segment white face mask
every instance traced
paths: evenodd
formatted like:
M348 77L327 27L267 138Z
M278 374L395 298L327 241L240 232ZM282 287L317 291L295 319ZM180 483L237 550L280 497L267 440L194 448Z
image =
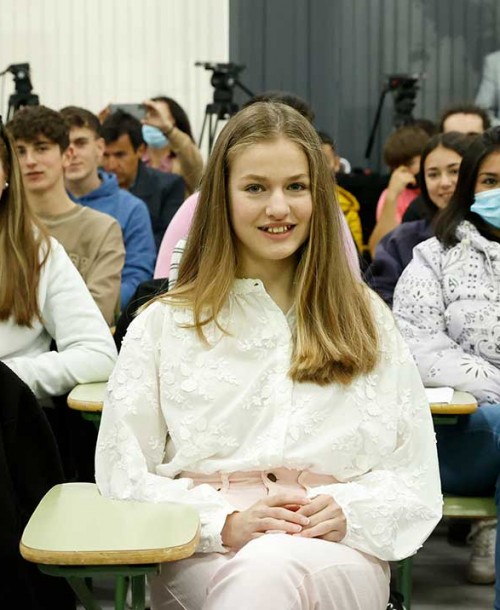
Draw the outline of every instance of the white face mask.
M489 190L476 193L474 197L474 202L470 209L473 212L480 216L484 221L498 229L500 229L500 188L499 188Z

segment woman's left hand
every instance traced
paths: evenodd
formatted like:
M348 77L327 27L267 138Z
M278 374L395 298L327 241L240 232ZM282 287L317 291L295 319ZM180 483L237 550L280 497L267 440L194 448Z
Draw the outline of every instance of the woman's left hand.
M346 519L344 513L340 507L330 495L319 495L312 499L310 503L299 508L296 512L309 518L310 523L307 527L303 527L302 531L298 534L293 535L304 537L318 538L334 542L339 542L346 536Z

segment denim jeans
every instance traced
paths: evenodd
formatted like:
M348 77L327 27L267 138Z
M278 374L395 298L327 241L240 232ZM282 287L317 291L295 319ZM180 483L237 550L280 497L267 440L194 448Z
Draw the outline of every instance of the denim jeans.
M459 495L472 496L494 496L498 514L500 498L500 404L483 405L473 414L459 417L457 425L436 425L436 431L440 470L443 492ZM495 610L500 610L500 539L499 528L497 524L495 559L495 569L497 576L495 588Z

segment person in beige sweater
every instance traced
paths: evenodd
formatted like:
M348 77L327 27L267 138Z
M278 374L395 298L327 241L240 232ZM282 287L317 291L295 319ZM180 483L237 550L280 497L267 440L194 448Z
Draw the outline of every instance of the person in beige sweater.
M64 168L70 166L73 160L68 127L60 113L43 106L31 106L18 111L7 127L16 142L24 185L30 205L51 235L61 243L84 280L108 325L113 325L119 306L120 285L125 253L121 229L117 221L110 216L72 202L64 187Z

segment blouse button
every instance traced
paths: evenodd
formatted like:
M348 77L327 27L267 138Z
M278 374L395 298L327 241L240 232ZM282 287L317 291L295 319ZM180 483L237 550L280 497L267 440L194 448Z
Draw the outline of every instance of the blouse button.
M267 474L267 478L272 482L276 482L277 480L277 478L275 474L271 472Z

